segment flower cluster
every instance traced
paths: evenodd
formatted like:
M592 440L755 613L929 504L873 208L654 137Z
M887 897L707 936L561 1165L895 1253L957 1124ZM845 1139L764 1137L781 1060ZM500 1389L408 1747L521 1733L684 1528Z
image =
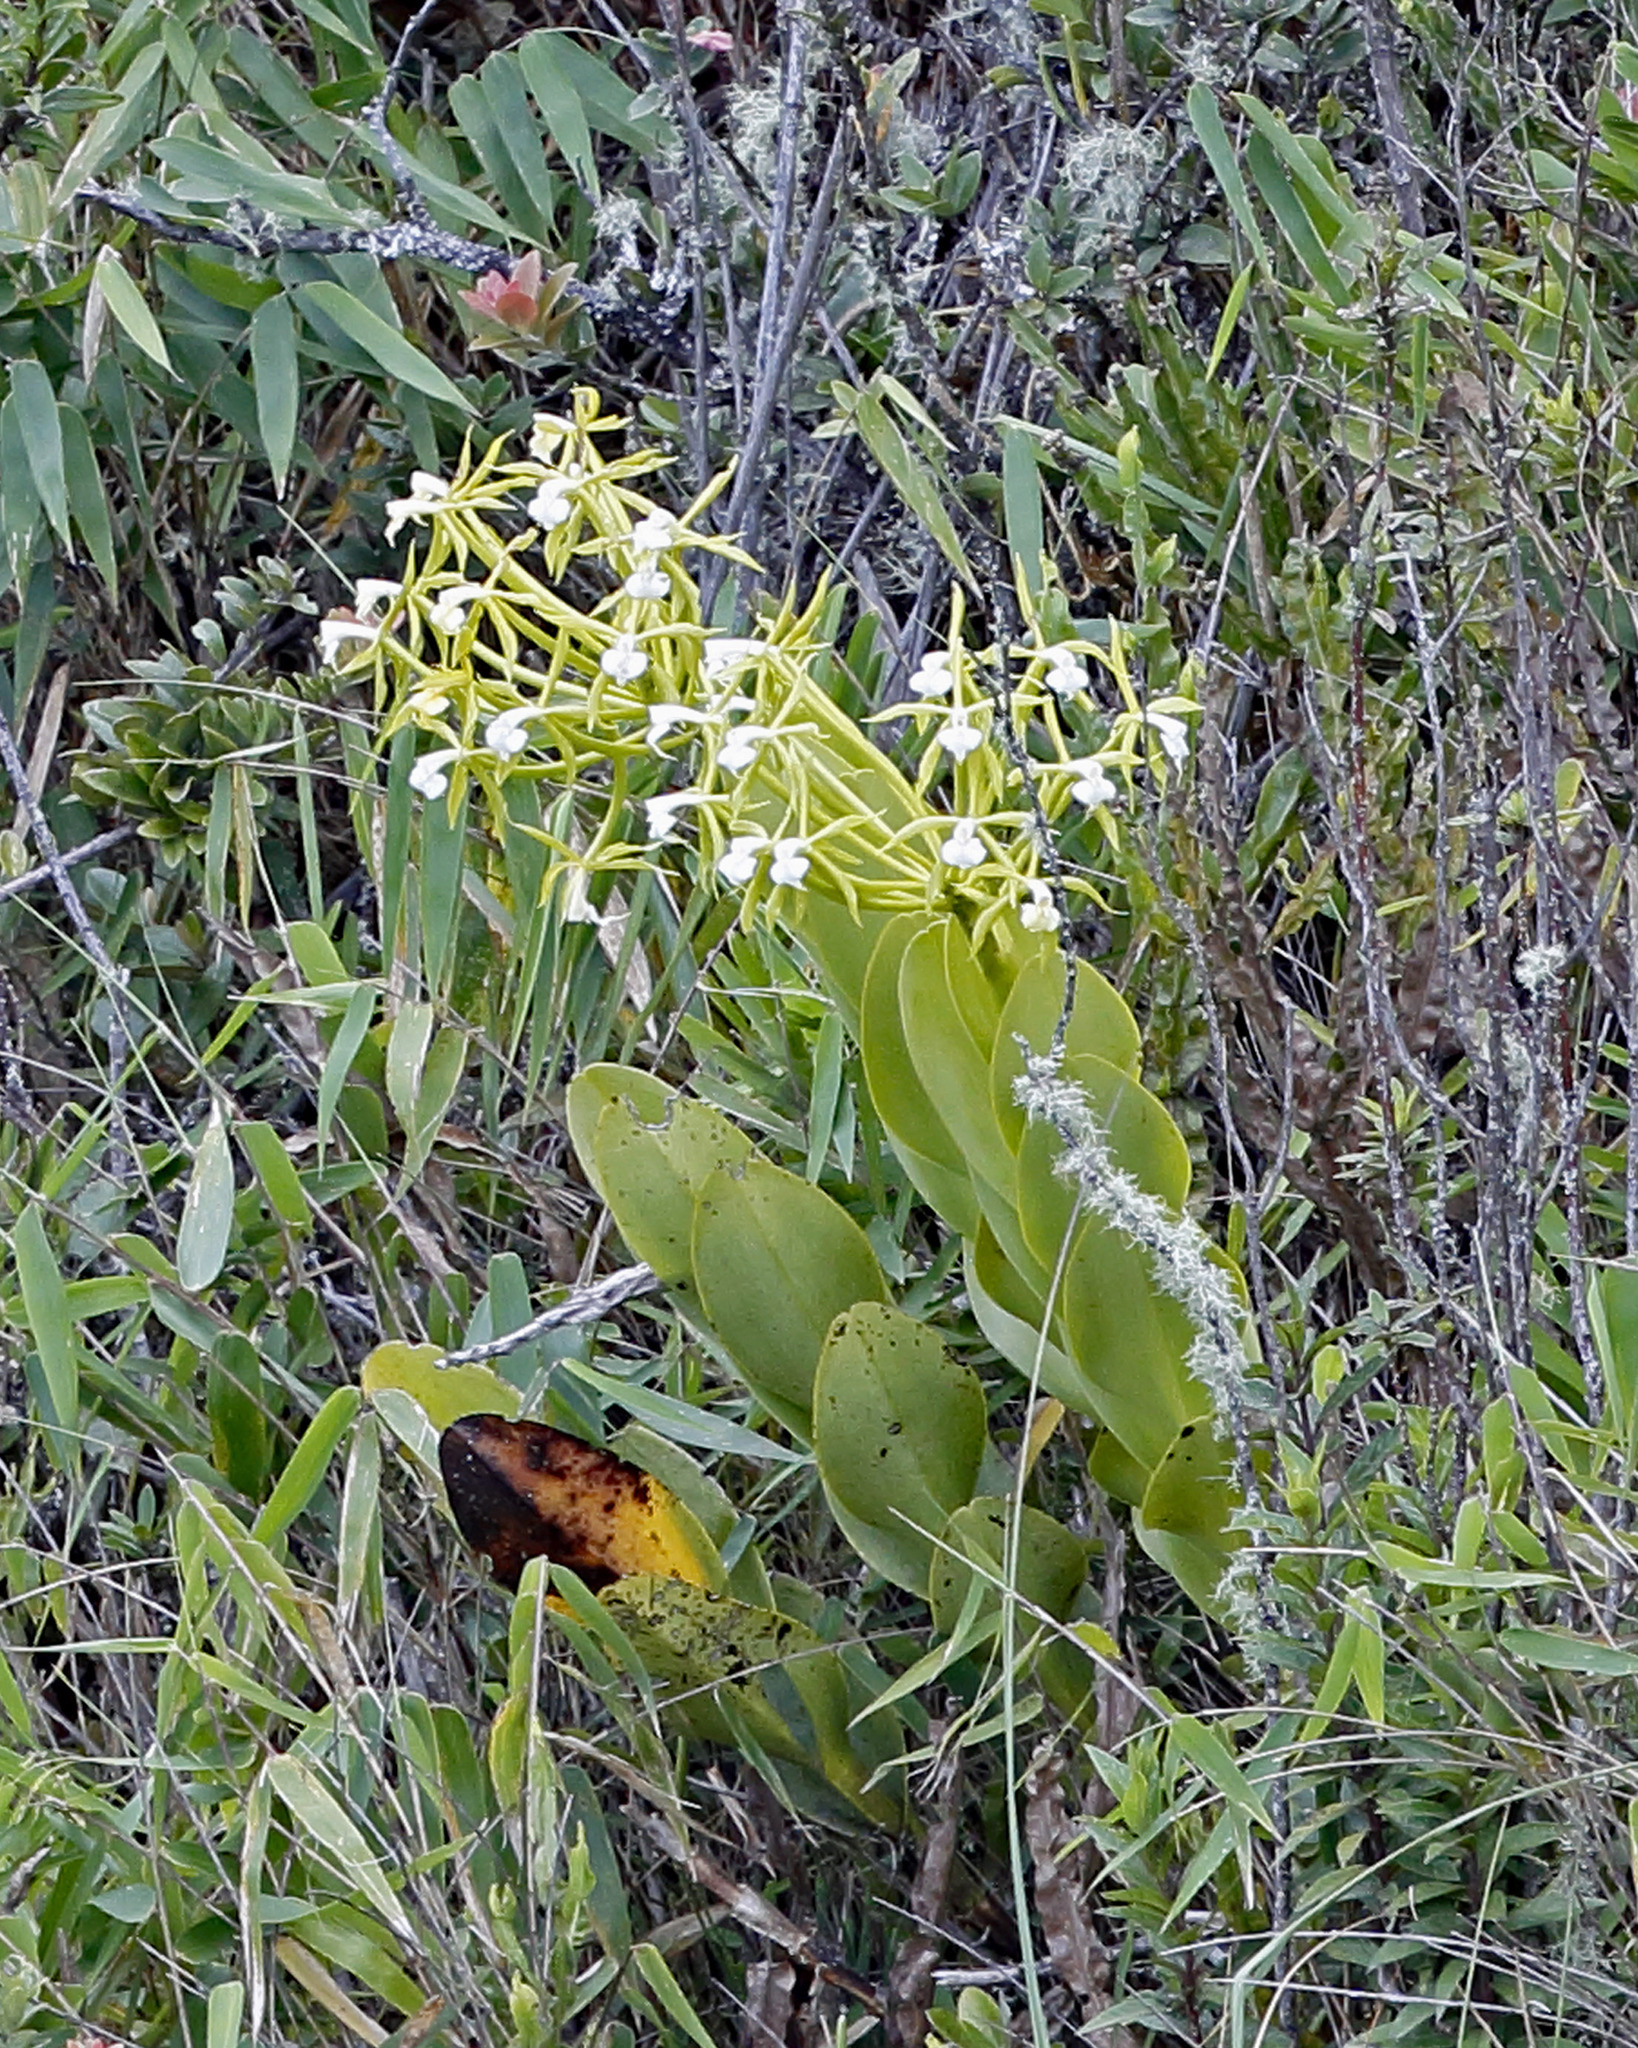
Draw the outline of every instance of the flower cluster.
M841 709L816 679L824 591L801 613L790 602L752 636L715 633L705 622L690 565L705 551L744 564L750 558L703 525L722 478L680 515L659 508L634 485L666 459L646 450L605 458L598 439L624 423L602 415L595 393L576 391L571 417L539 416L524 460L507 460L500 441L444 478L420 471L387 510L386 539L411 534L402 580L369 579L320 629L320 658L349 672L373 672L386 740L408 725L430 742L409 770L411 789L456 806L476 786L502 839L515 820L502 792L512 774L595 794L597 816L576 826L576 843L531 825L554 855L550 875L583 909L594 878L651 864L660 848L692 837L721 884L746 891L746 915L771 892L816 886L852 905L899 911L949 901L970 905L977 930L1009 914L1027 931L1050 932L1062 921L1065 885L1043 874L1035 818L1072 827L1083 817L1112 839L1120 800L1137 773L1172 774L1186 764L1192 701L1180 695L1145 704L1132 682L1122 630L1112 621L1099 637L978 652L965 645L960 590L953 597L947 645L924 654L908 678L906 699L874 717L911 723L919 746L913 780ZM566 571L603 567L606 595L584 609L561 594ZM497 286L495 314L513 310Z

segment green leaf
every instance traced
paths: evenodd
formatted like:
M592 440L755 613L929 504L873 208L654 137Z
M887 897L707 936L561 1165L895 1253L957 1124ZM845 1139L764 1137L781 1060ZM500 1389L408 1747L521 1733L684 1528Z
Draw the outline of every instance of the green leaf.
M1032 599L1041 595L1041 558L1046 546L1036 445L1032 437L1017 428L1003 424L1000 429L1002 445L1002 497L1007 538L1013 559L1015 576L1020 574Z
M1273 273L1270 257L1225 129L1212 86L1198 80L1187 93L1186 109L1192 125L1228 203L1248 239L1265 274Z
M447 1367L441 1366L442 1348L432 1344L412 1345L396 1340L377 1346L364 1361L360 1375L361 1389L372 1401L387 1392L405 1394L423 1410L434 1431L439 1434L464 1416L488 1412L515 1419L521 1405L522 1394L487 1365L476 1363Z
M319 1085L316 1123L321 1158L342 1089L346 1082L352 1063L364 1040L375 1005L376 989L366 984L354 989L325 1062Z
M836 1318L857 1303L887 1301L886 1281L865 1232L832 1198L804 1179L754 1155L710 1174L698 1191L691 1241L691 1267L703 1312L754 1394L798 1437L811 1433L814 1377L823 1345Z
M549 193L551 179L534 115L524 91L518 53L506 50L492 55L477 74L455 78L449 89L449 107L490 177L508 213L514 231L539 247L553 241L553 219L535 195Z
M309 1424L252 1528L252 1535L266 1544L275 1541L314 1498L336 1449L357 1414L363 1398L358 1388L343 1387L333 1390Z
M273 475L276 494L282 498L293 454L299 412L299 373L294 315L289 297L282 294L261 304L253 315L249 331L251 362L262 443Z
M58 410L68 499L73 518L108 591L118 591L119 581L108 502L83 411L75 407L60 404Z
M39 1205L29 1202L15 1225L13 1246L25 1317L39 1358L47 1409L46 1420L58 1430L76 1430L79 1418L79 1368L77 1347L65 1285L56 1259L49 1246Z
M532 33L519 44L517 52L523 75L544 119L546 127L577 181L594 200L600 199L600 183L589 123L568 67L563 63L561 54L566 38L547 32Z
M861 1058L872 1103L914 1185L958 1235L970 1238L979 1225L980 1209L965 1162L948 1127L919 1076L901 1006L900 981L905 954L924 929L925 919L907 914L892 920L883 930L871 957L861 993L858 1030Z
M970 1369L952 1360L934 1331L887 1305L863 1301L846 1313L824 1345L813 1389L813 1441L821 1477L845 1533L875 1570L906 1589L925 1596L938 1539L952 1513L971 1499L987 1438L987 1410L982 1386Z
M1012 1501L986 1495L954 1510L931 1564L928 1595L936 1626L945 1632L953 1628L967 1601L975 1577L985 1584L975 1609L980 1615L995 1611L1000 1601L996 1585L1003 1582ZM1023 1508L1017 1548L1016 1592L1021 1602L1063 1620L1086 1577L1087 1546L1053 1517L1027 1504Z
M1244 306L1255 265L1247 264L1235 279L1219 319L1205 373L1205 382L1210 383L1220 366Z
M400 1008L391 1028L385 1055L385 1085L388 1097L401 1125L406 1131L411 1128L424 1064L434 1028L435 1014L433 1006L425 1002L406 1002Z
M337 283L322 281L297 287L295 295L304 309L330 320L351 341L364 351L385 374L468 415L472 406L448 377L398 331Z
M1272 1836L1276 1830L1262 1798L1243 1771L1228 1745L1218 1733L1190 1715L1175 1715L1168 1726L1168 1741L1218 1789L1231 1809L1243 1819L1254 1823Z
M248 1119L235 1125L235 1136L264 1189L276 1215L294 1229L306 1231L311 1226L311 1213L299 1175L283 1140L269 1123Z
M63 445L56 394L44 366L27 356L11 364L12 392L16 399L18 422L36 492L50 523L66 547L72 548Z
M229 1139L220 1107L213 1104L208 1123L197 1147L179 1225L176 1252L177 1273L181 1285L190 1292L200 1292L216 1281L225 1260L233 1222L234 1181Z
M1511 1654L1536 1667L1595 1678L1627 1678L1638 1676L1638 1648L1610 1645L1562 1630L1510 1627L1500 1630L1500 1642Z
M99 252L92 288L100 291L111 314L132 342L166 372L174 375L173 367L158 325L138 286L124 266L117 251L106 243Z
M263 1766L262 1779L287 1808L296 1832L327 1853L332 1873L347 1891L357 1887L402 1939L414 1943L415 1929L384 1874L379 1861L355 1822L307 1762L290 1753L271 1756Z
M1172 1575L1202 1610L1213 1612L1217 1587L1232 1553L1245 1539L1227 1526L1238 1497L1232 1480L1228 1448L1214 1437L1208 1421L1187 1421L1152 1472L1140 1509L1134 1514L1134 1528L1144 1549Z
M937 479L922 457L909 445L897 423L890 417L874 387L858 393L851 417L869 450L913 513L921 520L961 578L975 591L978 587L948 511L943 503Z
M340 204L322 182L194 138L173 134L151 144L154 156L181 175L170 189L179 200L228 201L260 207L285 219L342 227L361 227L367 219L359 210Z
M661 1280L673 1286L692 1282L692 1247L698 1193L717 1169L747 1162L753 1150L750 1140L714 1108L675 1094L647 1076L627 1074L612 1097L604 1093L624 1070L600 1066L576 1077L569 1090L571 1127L581 1161L633 1253L650 1265Z

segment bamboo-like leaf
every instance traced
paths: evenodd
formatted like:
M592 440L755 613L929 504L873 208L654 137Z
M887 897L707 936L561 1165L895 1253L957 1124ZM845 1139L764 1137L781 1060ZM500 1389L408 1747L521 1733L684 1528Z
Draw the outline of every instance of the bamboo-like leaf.
M401 333L336 282L322 281L297 287L296 296L303 309L326 318L377 364L384 374L468 415L473 407L449 378Z
M262 443L273 473L276 494L282 497L294 449L299 408L299 377L294 316L288 296L283 294L259 305L250 322L250 351Z
M215 1281L225 1260L233 1219L233 1168L227 1131L219 1106L213 1105L207 1126L197 1146L178 1231L176 1257L179 1282L191 1292L201 1292Z

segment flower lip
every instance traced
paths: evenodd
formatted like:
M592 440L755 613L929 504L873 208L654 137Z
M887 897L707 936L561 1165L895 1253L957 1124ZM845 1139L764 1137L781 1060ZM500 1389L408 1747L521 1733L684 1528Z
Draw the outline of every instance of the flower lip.
M410 772L408 779L410 787L426 799L435 799L445 794L449 786L449 776L445 771L447 764L457 759L462 751L457 746L434 751L419 758Z
M633 528L627 540L627 545L638 554L659 554L678 544L676 523L668 513L656 511L645 515Z
M756 758L762 743L772 735L770 727L747 723L731 730L716 753L716 766L727 774L737 774L749 767Z
M656 602L664 599L670 593L671 579L667 574L651 566L645 566L633 572L626 578L622 587L625 595L639 601Z
M528 743L527 722L542 714L539 706L523 705L504 710L491 719L485 728L484 739L486 746L499 757L506 760L514 759L524 751Z
M945 865L964 870L975 868L985 860L985 850L978 836L978 824L977 819L963 817L953 819L951 835L940 845L939 858Z
M776 886L799 888L803 886L811 865L808 855L808 840L798 837L787 837L774 841L769 869L769 880Z
M571 487L563 478L553 476L543 481L526 506L527 515L542 528L552 530L566 523L574 510L569 495Z
M1077 802L1088 808L1105 807L1117 801L1120 793L1118 787L1109 776L1102 762L1094 757L1064 764L1077 776L1071 786L1071 796Z
M946 650L933 650L923 656L915 671L910 676L908 686L912 694L923 698L947 695L953 687L954 673L951 653Z
M378 606L383 606L390 612L393 602L402 592L402 583L394 579L361 578L355 587L355 610L360 621L372 622Z
M756 874L762 852L769 846L767 835L761 832L733 836L726 851L717 861L717 871L720 877L732 886L741 887L749 884Z
M1062 643L1043 649L1047 663L1044 680L1049 688L1062 700L1085 693L1090 687L1090 678L1084 659L1071 647Z
M378 639L381 629L378 623L338 613L328 616L319 622L317 631L318 651L321 664L326 667L337 667L343 644L355 640L373 644Z
M956 761L963 760L983 744L983 734L972 725L970 714L966 707L956 706L950 710L945 722L933 735L933 743L943 749Z
M700 793L692 790L664 794L644 800L646 827L651 845L664 843L674 836L681 822L680 815L682 810L701 801Z
M647 706L648 743L658 748L674 730L690 725L699 725L705 723L708 715L690 706L670 703L660 703Z
M769 643L761 639L729 636L719 636L704 641L702 653L702 664L707 677L714 680L732 667L757 659L770 651Z
M1145 721L1150 731L1175 769L1181 770L1187 762L1190 734L1189 727L1183 719L1173 714L1151 710L1146 713Z
M437 593L428 611L428 620L435 630L452 637L465 627L469 604L486 594L482 587L468 583L458 583Z
M1028 900L1020 905L1018 914L1020 923L1025 929L1034 932L1054 932L1061 925L1061 917L1053 899L1053 893L1049 884L1040 877L1027 882Z
M388 502L385 538L390 545L406 523L417 523L438 511L449 494L450 484L433 473L417 470L412 472L410 494L406 497Z
M647 672L649 665L648 656L630 633L617 637L601 656L599 665L602 673L619 682L635 682Z

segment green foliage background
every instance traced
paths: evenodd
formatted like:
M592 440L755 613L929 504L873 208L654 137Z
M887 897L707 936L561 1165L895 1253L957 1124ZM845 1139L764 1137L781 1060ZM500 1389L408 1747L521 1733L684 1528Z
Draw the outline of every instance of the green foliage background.
M1633 207L1638 200L1638 24L1623 5L1006 0L970 10L602 5L424 10L399 55L403 10L345 0L252 11L201 0L17 0L0 22L0 694L7 776L0 874L0 2041L34 2043L811 2041L872 2019L897 2042L1626 2043L1638 1966L1637 1153L1628 1140L1635 1033ZM680 512L737 463L701 523L744 544L701 572L702 617L741 635L811 601L812 678L849 721L902 706L925 653L1062 642L1128 650L1143 697L1195 701L1185 768L1144 753L1112 805L1052 809L1060 943L1107 975L1138 1020L1143 1078L1188 1140L1191 1213L1246 1280L1240 1567L1197 1603L1133 1539L1131 1477L1086 1417L1031 1411L950 1229L902 1165L905 1101L874 1081L812 920L744 915L693 837L565 887L607 809L600 775L520 777L512 822L415 796L416 720L322 658L318 622L403 565L387 506L581 388L630 421L609 454L669 459L642 487ZM608 1442L672 1489L721 1575L713 1595L529 1576L516 1602L482 1582L438 1495L427 1359L496 1342L622 1258L567 1084L602 1061L680 1090L851 1220L896 1307L986 1415L957 1476L914 1442L905 1467L951 1515L936 1564L848 1532L793 1410L773 1419L680 1283L497 1351L459 1393ZM921 717L863 727L940 808L956 786ZM533 250L550 282L506 319L458 294ZM1117 742L1122 705L1102 665L1066 720L1088 756ZM557 585L577 609L602 599L593 562L568 559Z

